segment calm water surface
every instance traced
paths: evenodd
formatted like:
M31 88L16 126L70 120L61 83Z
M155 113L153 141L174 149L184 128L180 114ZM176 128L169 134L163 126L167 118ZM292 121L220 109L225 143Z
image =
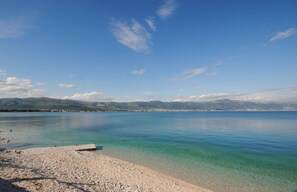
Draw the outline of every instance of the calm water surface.
M95 143L103 148L100 152L119 158L137 163L168 174L186 181L217 191L297 191L297 112L186 112L178 113L164 112L162 113L0 113L0 123L1 137L12 138L12 142L8 144L1 143L2 147L11 148L26 148L31 147L91 143Z

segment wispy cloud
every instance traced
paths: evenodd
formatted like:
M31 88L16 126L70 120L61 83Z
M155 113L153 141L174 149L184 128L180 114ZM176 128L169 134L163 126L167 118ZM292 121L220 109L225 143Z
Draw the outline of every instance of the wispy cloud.
M216 61L215 62L211 64L205 65L203 65L207 67L200 67L192 69L185 69L182 73L181 75L174 77L170 80L184 80L192 78L202 74L206 76L216 76L218 73L218 69L227 62L235 58L233 57L235 56L229 56L231 57L221 59Z
M137 52L140 52L149 53L151 49L151 40L152 36L139 22L132 18L130 22L129 22L117 20L113 19L111 23L111 30L114 35L120 43L124 45Z
M25 79L14 77L8 77L4 79L0 79L0 97L8 97L6 96L12 97L10 96L17 97L28 97L41 96L44 92L44 90L40 89L35 89L30 79Z
M219 73L218 72L213 70L214 71L210 71L205 74L208 76L215 76Z
M93 91L91 92L81 93L77 93L71 96L65 96L61 98L64 99L79 100L90 101L111 101L112 99L111 97L107 96L103 93L101 92Z
M222 59L223 60L218 60L214 63L210 65L210 66L205 74L208 76L216 76L218 73L218 68L222 66L224 64L224 60ZM229 60L231 59L229 58L228 58Z
M136 75L143 75L144 74L146 70L144 69L139 69L141 70L137 70L131 71L131 74Z
M0 78L2 76L6 76L6 71L4 70L0 70Z
M23 17L19 17L7 19L0 19L0 39L11 38L17 38L23 36L28 30L28 29L32 27L32 21L34 20L34 16L21 16Z
M191 69L186 69L182 74L183 77L188 78L192 78L198 75L203 74L206 70L206 68L198 67L199 68Z
M178 6L176 0L164 0L164 4L161 6L159 8L156 12L158 16L162 19L166 19L172 15L177 8Z
M72 88L76 86L75 84L69 84L62 83L58 84L59 87L64 88Z
M128 20L124 20L112 19L110 23L111 31L116 38L118 42L137 52L150 53L152 45L152 34L140 23L136 20L132 18L132 19ZM156 11L157 16L145 17L145 21L148 27L146 28L150 28L152 32L155 32L157 28L155 22L155 18L158 17L164 20L171 16L175 11L178 7L177 0L163 0L164 3L159 7Z
M212 66L217 67L218 67L224 64L224 60L217 60L216 62L212 64Z
M43 82L38 82L34 84L37 86L42 86L46 84Z
M210 93L208 94L194 95L189 97L189 100L194 101L210 101L222 99L234 99L243 98L241 97L246 95L247 94L237 93Z
M173 80L184 80L192 78L202 74L206 72L206 68L202 67L197 67L199 68L189 69L185 69L180 76L178 76L171 79Z
M270 42L279 40L284 39L296 34L297 33L297 29L293 28L290 28L282 32L279 32L273 36L270 40Z
M147 24L154 33L156 30L156 26L153 18L149 17L150 18L146 18L145 20Z

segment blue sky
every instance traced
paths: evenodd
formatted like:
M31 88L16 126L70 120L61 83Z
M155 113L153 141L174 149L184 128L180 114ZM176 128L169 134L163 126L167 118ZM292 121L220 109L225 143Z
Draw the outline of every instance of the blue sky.
M229 1L213 0L106 0L99 1L65 0L49 1L25 0L0 0L0 97L47 97L96 101L125 101L146 100L181 101L205 101L219 99L234 99L256 101L297 101L297 0L261 0Z

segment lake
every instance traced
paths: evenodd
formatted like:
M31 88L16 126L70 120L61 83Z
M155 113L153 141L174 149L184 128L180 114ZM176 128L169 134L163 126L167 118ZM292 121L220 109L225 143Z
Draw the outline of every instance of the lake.
M23 149L31 147L93 143L97 145L100 153L143 165L191 183L217 191L297 191L297 112L145 112L141 113L131 112L112 113L0 113L0 137L13 138L9 144L1 143L2 147Z

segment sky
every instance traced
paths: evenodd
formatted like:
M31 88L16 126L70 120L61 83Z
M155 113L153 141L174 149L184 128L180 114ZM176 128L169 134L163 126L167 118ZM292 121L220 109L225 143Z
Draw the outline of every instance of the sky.
M43 0L0 0L0 98L17 97L45 97L91 101L149 101L153 100L170 101L208 101L220 99L231 99L262 102L271 101L297 101L297 0L193 0Z

